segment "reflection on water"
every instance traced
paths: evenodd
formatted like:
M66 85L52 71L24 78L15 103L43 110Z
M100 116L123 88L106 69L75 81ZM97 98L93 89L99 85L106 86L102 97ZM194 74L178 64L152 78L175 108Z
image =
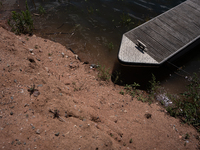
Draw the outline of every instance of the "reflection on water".
M113 69L114 63L116 68L120 68L116 63L117 55L121 41L122 35L129 30L162 13L186 0L94 0L44 0L34 0L37 9L41 4L45 9L47 13L44 16L40 17L35 16L36 27L35 34L52 40L60 43L64 45L68 48L70 48L78 54L82 61L87 61L92 64L92 63L104 65ZM127 68L120 70L126 75L124 80L139 82L144 84L148 83L149 78L151 78L151 73L155 74L158 80L162 81L162 85L171 91L177 92L182 91L188 82L185 78L187 76L192 76L192 72L199 72L199 61L200 55L198 51L199 47L194 50L194 52L177 62L173 62L173 64L166 64L159 68ZM28 1L31 12L38 13L31 0Z

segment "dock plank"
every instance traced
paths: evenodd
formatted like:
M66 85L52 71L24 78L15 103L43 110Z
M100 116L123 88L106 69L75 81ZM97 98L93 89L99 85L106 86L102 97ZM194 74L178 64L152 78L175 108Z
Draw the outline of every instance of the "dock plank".
M153 30L158 34L164 38L160 39L159 39L162 43L164 39L165 42L166 41L176 49L178 49L183 46L184 43L183 43L178 39L173 36L173 33L169 33L171 32L165 30L156 24L155 21L151 21L153 22L149 22L149 24L152 30Z
M183 16L187 16L194 24L200 28L200 15L199 11L198 11L195 9L191 7L185 3L182 5L181 6L181 14L182 12Z
M186 33L182 32L177 32L179 31L175 30L176 29L172 27L167 24L163 21L162 21L158 18L157 17L154 21L154 23L161 27L161 28L167 32L172 33L175 38L179 39L181 43L188 43L190 40L191 39L187 37Z
M171 10L171 13L176 14L176 18L177 17L179 22L182 23L186 24L185 25L196 33L198 34L198 32L196 31L200 30L200 24L198 23L200 18L198 16L196 19L198 20L195 20L195 13L194 11L191 13L190 14L187 10L189 9L185 10L184 7L186 5L180 5L179 9L175 9Z
M193 36L190 38L195 38L198 34L199 36L199 28L194 24L193 24L190 22L189 21L188 17L185 16L185 19L182 18L181 15L177 15L177 12L180 10L176 9L176 11L171 11L166 14L166 15L171 16L171 19L177 22L179 25L184 26L185 30L184 32L188 32L187 33L191 32Z
M149 24L144 26L141 26L140 29L144 31L143 32L147 33L149 36L161 45L166 48L166 51L173 52L176 50L176 47L172 44L166 40L162 39L165 37L163 37L152 29L149 21Z
M192 32L188 31L187 30L185 26L183 25L182 24L182 23L177 22L175 18L172 18L172 16L168 14L164 14L166 15L164 16L159 17L160 20L164 22L169 26L170 26L176 30L177 32L184 33L185 31L185 36L190 39L193 39L194 36Z
M185 3L189 5L193 8L199 11L200 11L200 6L198 7L197 8L197 4L192 1L186 1Z
M199 6L196 7L200 7L200 5L200 1L198 0L189 0L195 3L197 5L199 5Z

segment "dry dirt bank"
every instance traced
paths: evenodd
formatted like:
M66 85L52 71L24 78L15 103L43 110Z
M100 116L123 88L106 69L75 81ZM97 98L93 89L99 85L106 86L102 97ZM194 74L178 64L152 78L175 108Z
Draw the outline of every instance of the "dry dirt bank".
M156 104L149 105L133 99L128 95L123 95L119 94L122 88L110 82L108 83L98 80L97 71L91 69L86 65L79 61L73 53L60 44L34 36L30 37L24 35L20 36L16 36L0 27L0 149L51 149L76 150L80 149L87 150L91 149L93 150L142 149L140 150L149 149L165 150L174 149L196 149L199 141L197 140L198 134L191 126L181 124L178 119L173 118L167 115L163 108ZM31 96L28 90L34 83L37 90ZM190 135L189 139L183 139L186 133ZM147 113L152 115L150 118L145 117ZM60 113L56 118L56 111Z

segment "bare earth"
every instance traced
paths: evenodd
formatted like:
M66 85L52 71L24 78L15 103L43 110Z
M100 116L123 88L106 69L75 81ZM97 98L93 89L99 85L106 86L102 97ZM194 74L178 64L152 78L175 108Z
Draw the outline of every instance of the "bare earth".
M3 18L0 23L0 149L12 150L27 150L35 149L44 150L48 149L71 150L109 150L128 149L132 150L136 149L147 150L179 150L190 149L188 150L198 149L199 143L199 135L193 127L185 124L181 124L180 120L169 116L164 109L156 103L150 105L138 101L127 94L123 95L118 93L124 88L114 84L110 81L106 82L98 80L98 72L94 69L90 69L89 66L80 62L72 52L60 44L34 36L30 37L25 35L17 36L13 33L7 31L4 28L8 29ZM32 85L35 85L35 90L30 91ZM187 132L189 135L189 139L184 139Z
M1 47L0 59L0 149L63 149L76 150L80 149L87 150L91 149L95 150L140 149L151 149L165 150L174 149L196 149L198 145L198 134L194 128L185 124L181 124L179 119L171 118L162 107L155 103L150 105L138 101L127 94L123 95L118 93L124 88L109 82L99 81L96 70L91 69L86 65L79 61L73 53L60 44L34 36L30 37L25 35L17 36L0 27L0 49ZM28 90L35 83L35 91L31 96ZM190 136L188 140L184 138L186 133ZM151 114L150 119L144 114ZM59 114L56 117L56 109Z

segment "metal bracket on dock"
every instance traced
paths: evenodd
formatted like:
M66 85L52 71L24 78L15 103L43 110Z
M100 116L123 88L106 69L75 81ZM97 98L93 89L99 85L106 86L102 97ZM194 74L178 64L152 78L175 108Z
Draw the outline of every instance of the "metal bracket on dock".
M139 40L137 40L137 44L136 45L143 51L147 52L146 45Z

